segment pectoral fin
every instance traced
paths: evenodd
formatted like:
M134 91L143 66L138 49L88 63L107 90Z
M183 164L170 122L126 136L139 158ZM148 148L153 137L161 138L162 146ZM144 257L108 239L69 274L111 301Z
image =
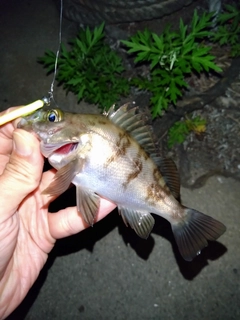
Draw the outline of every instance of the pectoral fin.
M80 171L83 164L83 160L81 159L75 159L57 171L56 176L55 174L54 179L50 184L42 193L44 194L55 195L57 196L61 194L66 191L71 183L71 182L79 171Z
M77 194L76 192L77 200L77 207L78 211L82 216L85 221L90 225L92 226L94 222L95 217L98 212L100 204L100 197L96 194L89 190L79 187L81 186L76 186Z
M141 212L126 208L120 207L118 207L119 213L120 213L122 217L124 222L128 227L129 224L131 228L133 228L136 233L142 238L143 238L147 239L154 225L155 221L153 217L150 213L146 212Z

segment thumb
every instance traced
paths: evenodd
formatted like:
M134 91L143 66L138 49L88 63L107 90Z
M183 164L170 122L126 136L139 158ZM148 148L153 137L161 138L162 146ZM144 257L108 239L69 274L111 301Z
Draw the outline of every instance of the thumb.
M0 196L1 208L5 210L0 215L1 221L9 218L13 214L14 214L25 197L38 187L42 175L43 163L43 157L40 151L39 141L35 136L28 132L17 128L13 133L13 150L8 163L6 166L4 171L0 178L0 188L1 192Z

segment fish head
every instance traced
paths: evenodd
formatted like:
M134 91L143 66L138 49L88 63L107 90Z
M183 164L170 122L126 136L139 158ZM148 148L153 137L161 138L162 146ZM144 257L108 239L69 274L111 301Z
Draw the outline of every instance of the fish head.
M86 141L86 136L85 138L86 129L84 123L80 119L76 119L76 115L63 112L62 110L55 108L57 109L50 109L46 110L42 109L38 110L32 114L22 118L18 124L18 128L21 128L30 132L34 132L39 138L41 151L44 156L50 160L51 164L63 162L67 163L76 157L78 146Z

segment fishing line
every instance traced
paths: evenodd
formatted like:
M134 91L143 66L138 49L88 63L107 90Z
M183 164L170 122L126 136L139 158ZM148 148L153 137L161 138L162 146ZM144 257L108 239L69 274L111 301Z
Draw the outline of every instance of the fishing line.
M60 52L62 39L62 27L63 5L63 0L60 0L60 1L61 6L60 11L59 33L58 49L57 49L55 62L53 79L50 87L50 91L48 93L48 97L44 97L40 100L38 100L28 105L21 107L3 115L4 116L0 116L0 126L15 119L32 113L38 109L39 109L45 106L50 106L51 100L53 101L56 106L58 105L54 99L53 93L54 91L54 86L56 78L58 62L58 60Z
M60 0L60 12L59 29L59 36L58 47L57 49L55 62L54 71L53 79L50 87L50 91L48 92L49 98L49 100L52 100L55 104L57 107L57 104L54 98L53 91L54 93L54 86L56 78L57 72L58 61L61 48L62 36L62 25L63 7L63 0Z

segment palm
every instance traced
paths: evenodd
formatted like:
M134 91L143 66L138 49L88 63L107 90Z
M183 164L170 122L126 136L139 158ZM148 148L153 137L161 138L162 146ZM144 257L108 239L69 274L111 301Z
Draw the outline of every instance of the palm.
M6 304L11 304L12 297L14 293L14 305L18 300L19 304L37 277L47 258L47 255L53 247L55 240L50 234L48 220L48 206L51 199L41 195L41 191L54 173L50 171L43 174L39 187L27 197L23 201L14 215L8 220L1 222L1 227L5 232L0 235L1 241L1 247L5 248L1 254L6 252L5 257L2 262L6 264L2 271L2 276L1 283L5 285L3 290L7 290L9 297L9 301L5 301ZM7 124L2 129L0 133L0 175L3 172L9 160L12 149L12 133L14 129L13 124ZM42 170L43 161L40 157L39 170ZM12 280L8 288L9 279Z

